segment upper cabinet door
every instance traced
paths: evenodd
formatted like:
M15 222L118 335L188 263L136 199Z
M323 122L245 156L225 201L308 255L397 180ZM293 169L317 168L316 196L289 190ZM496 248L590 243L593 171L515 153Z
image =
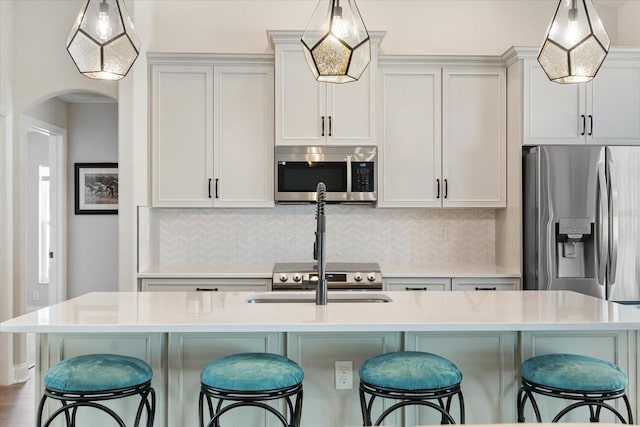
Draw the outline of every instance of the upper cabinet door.
M504 67L494 66L479 67L451 68L446 66L443 70L443 135L442 144L443 148L442 173L444 184L443 207L506 207L506 75Z
M214 125L215 194L214 199L214 207L273 207L273 146L273 121L274 71L272 65L215 65L214 101L216 106Z
M587 114L585 110L586 85L578 84L560 84L550 81L536 60L525 60L524 65L524 126L525 132L523 145L566 144L580 144L585 142L585 138L587 123Z
M373 60L358 81L344 84L321 84L327 88L327 109L326 114L328 118L327 144L340 145L376 145L375 126L375 104L374 100L375 88L375 73L371 71L376 61Z
M274 49L276 58L275 85L275 145L377 145L375 118L376 111L375 82L377 67L377 47L384 36L384 32L370 32L371 42L371 62L358 81L342 84L320 83L316 81L305 60L300 40L303 33L294 31L268 32L271 45Z
M151 139L152 173L152 205L159 207L207 207L213 204L210 192L213 164L213 67L204 65L153 65L152 70L152 95L151 108L152 120Z
M402 65L380 67L380 91L381 105L380 118L379 165L378 169L379 183L378 207L440 207L442 194L441 169L441 68L425 66L412 68Z
M326 143L326 136L328 132L329 122L326 111L326 89L324 84L317 83L307 65L299 42L295 44L277 44L276 49L276 108L275 119L276 127L275 136L277 145L322 145Z
M604 64L590 84L591 89L589 93L588 104L590 111L587 123L588 142L595 144L635 144L640 144L640 61L635 62L611 61Z

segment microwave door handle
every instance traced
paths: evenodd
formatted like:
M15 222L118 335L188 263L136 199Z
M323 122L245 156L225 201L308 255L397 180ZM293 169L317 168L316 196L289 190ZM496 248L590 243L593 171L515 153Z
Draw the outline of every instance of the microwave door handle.
M347 200L352 200L352 161L351 156L346 156L347 176Z

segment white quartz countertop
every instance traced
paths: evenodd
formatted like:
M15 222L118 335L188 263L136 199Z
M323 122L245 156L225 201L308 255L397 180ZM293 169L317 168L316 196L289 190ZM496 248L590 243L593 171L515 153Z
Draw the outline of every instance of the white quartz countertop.
M267 264L261 265L252 264L248 265L227 265L213 266L209 265L203 266L173 266L155 267L142 271L137 274L138 278L260 278L271 279L273 275L273 264Z
M520 273L504 267L489 265L417 265L395 264L384 264L380 266L384 278L439 277L447 278L452 277L467 278L474 277L481 278L485 277L500 278L520 278ZM186 266L166 266L149 268L138 273L138 278L261 278L271 279L273 274L273 264L258 265L252 264L250 265L226 265Z
M255 292L125 292L91 293L0 323L0 330L8 332L81 333L170 332L243 332L366 331L451 331L604 330L640 330L640 310L569 291L420 292L398 292L385 292L393 301L385 303L351 303L330 302L325 306L316 306L313 302L249 304L245 301ZM288 293L277 294L312 295L308 292ZM354 294L345 291L341 295Z
M458 278L469 278L473 277L478 278L520 278L520 273L511 269L503 267L490 265L403 265L383 264L381 268L384 278L394 277L401 278L422 277L445 278L451 277Z

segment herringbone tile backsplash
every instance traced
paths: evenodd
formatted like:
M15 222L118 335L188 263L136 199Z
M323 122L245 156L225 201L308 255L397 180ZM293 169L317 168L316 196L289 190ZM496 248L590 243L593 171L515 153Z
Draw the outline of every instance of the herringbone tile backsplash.
M327 261L379 262L384 264L431 265L453 264L466 265L493 265L495 260L495 211L490 209L379 209L365 206L343 205L330 205L326 207L327 221ZM315 205L284 205L269 209L150 209L148 239L151 266L180 266L268 264L276 262L312 261L315 225Z

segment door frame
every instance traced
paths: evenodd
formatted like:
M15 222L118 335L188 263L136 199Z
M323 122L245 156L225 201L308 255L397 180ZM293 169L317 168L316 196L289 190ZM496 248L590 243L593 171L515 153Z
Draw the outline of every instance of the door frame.
M66 300L66 288L67 266L66 258L67 250L67 172L67 130L26 115L21 115L21 123L19 156L20 160L18 163L20 180L19 203L20 238L21 246L19 251L20 281L21 292L26 292L26 269L27 263L26 240L26 224L27 202L25 197L27 184L26 173L27 145L28 133L37 132L48 136L50 145L49 155L50 171L50 177L55 215L55 223L52 229L51 241L55 259L53 277L53 286L49 285L49 306ZM23 296L22 301L26 304L27 298Z

